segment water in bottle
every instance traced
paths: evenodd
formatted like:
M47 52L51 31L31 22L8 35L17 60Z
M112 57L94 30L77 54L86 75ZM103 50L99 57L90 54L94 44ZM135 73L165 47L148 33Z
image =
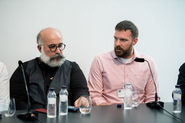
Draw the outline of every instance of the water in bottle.
M126 83L124 86L124 91L125 89L124 94L124 109L132 109L132 94L133 88L131 83Z
M181 95L182 93L179 85L177 85L176 84L175 89L172 94L173 96L173 113L181 113L182 102L181 101Z
M51 88L51 90L50 88L47 96L48 100L47 107L47 117L50 118L55 118L56 116L56 94L53 88Z
M59 94L59 115L67 115L68 113L68 92L66 86L62 86L62 87Z

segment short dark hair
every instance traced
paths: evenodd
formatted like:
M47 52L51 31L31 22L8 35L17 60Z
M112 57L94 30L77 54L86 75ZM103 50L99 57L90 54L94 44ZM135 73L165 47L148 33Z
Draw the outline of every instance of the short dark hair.
M133 39L138 38L138 30L134 23L130 21L126 20L120 22L116 25L115 30L116 30L120 31L125 30L123 31L130 30L132 34L132 37Z

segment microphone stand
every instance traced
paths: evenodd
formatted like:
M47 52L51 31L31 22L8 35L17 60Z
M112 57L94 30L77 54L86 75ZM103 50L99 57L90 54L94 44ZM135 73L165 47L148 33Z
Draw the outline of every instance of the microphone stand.
M17 117L22 120L29 121L33 121L38 120L38 113L34 112L31 112L31 107L30 98L28 90L27 83L24 70L22 61L18 61L19 66L21 69L23 76L23 78L25 86L27 97L28 101L26 102L28 103L27 106L27 113L23 114L18 114Z
M164 106L164 102L158 101L158 97L156 84L154 79L150 64L149 63L148 61L143 58L137 58L137 57L133 60L137 62L142 62L146 61L148 65L152 78L155 88L155 101L147 103L146 104L147 106L154 109L158 109L158 110L163 108Z
M153 82L154 82L155 90L155 101L154 102L150 102L146 104L148 107L156 109L161 109L161 106L163 108L164 107L164 103L160 101L158 101L158 97L156 84L154 79L153 75L150 64L149 63L147 60L145 60L147 63L149 67L152 78Z

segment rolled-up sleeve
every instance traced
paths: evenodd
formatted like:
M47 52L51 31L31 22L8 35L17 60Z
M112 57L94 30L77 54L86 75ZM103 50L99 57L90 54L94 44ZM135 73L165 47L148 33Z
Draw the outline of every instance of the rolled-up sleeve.
M89 94L88 88L87 86L87 82L85 77L82 71L79 66L76 62L72 62L72 69L71 74L70 87L69 96L70 100L69 104L72 105L73 105L76 100L81 96L88 96Z

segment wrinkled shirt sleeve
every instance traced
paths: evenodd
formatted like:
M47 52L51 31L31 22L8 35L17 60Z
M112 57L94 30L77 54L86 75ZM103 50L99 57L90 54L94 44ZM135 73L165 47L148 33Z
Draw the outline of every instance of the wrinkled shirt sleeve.
M105 97L104 99L102 92L103 94L103 84L102 71L103 69L99 58L98 60L98 57L95 57L95 58L92 63L89 75L88 81L88 85L90 93L90 97L91 95L93 105L100 105L102 103L106 103Z

